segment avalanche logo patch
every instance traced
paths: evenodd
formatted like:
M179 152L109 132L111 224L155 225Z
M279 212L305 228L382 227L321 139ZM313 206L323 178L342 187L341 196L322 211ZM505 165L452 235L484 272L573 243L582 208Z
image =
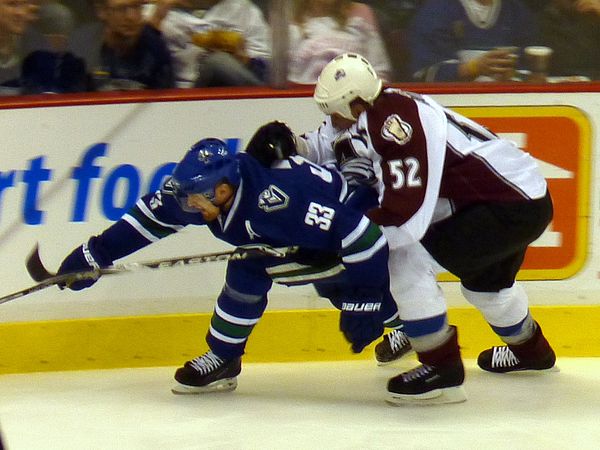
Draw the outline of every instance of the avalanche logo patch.
M381 134L384 139L390 141L395 142L400 145L403 145L409 142L412 136L413 131L411 125L401 119L399 115L394 114L387 117L381 130Z
M266 189L259 195L258 202L258 207L266 212L271 212L287 208L289 201L289 196L279 188L274 185L270 185L268 189Z

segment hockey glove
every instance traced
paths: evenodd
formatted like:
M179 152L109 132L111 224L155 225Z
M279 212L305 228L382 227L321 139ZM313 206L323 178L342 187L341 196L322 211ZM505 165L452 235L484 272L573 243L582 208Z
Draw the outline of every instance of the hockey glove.
M340 167L342 174L350 186L357 186L362 185L373 186L377 181L371 160L361 157L355 157L346 159L341 162Z
M97 238L92 236L87 243L83 244L75 249L64 259L59 268L57 275L61 275L73 272L87 271L111 265L112 261L105 251L97 245ZM58 286L62 289L66 287L72 290L81 290L92 286L98 279L85 279Z
M339 326L346 339L351 345L353 353L360 353L364 348L383 334L384 330L384 316L382 311L383 299L382 293L376 290L356 289L343 291L335 298L330 298L331 302L341 311Z

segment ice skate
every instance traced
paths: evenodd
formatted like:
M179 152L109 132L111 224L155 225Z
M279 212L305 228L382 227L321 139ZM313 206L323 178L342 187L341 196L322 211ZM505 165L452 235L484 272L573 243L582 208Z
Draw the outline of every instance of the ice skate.
M389 394L387 402L393 404L412 404L427 405L451 403L457 403L466 401L466 395L462 385L464 380L464 368L461 362L455 365L446 367L434 367L423 364L409 371L403 373L389 380L387 389Z
M522 344L515 345L495 346L490 349L484 351L479 355L477 363L481 369L491 372L498 373L502 373L522 371L559 371L555 365L556 357L554 352L546 339L543 335L540 327L536 323L536 329L532 337Z
M375 357L379 366L387 365L397 360L413 351L407 336L401 329L395 329L384 336L382 341L375 346Z
M388 394L388 402L394 404L413 404L426 405L463 402L467 399L463 386L465 373L458 344L456 327L450 326L450 336L448 340L438 347L428 351L418 353L418 359L422 364L410 371L404 372L389 380L387 388Z
M196 394L214 392L225 392L235 390L237 386L237 376L241 371L241 358L225 361L210 351L186 363L175 372L175 380L179 383L171 389L174 394Z

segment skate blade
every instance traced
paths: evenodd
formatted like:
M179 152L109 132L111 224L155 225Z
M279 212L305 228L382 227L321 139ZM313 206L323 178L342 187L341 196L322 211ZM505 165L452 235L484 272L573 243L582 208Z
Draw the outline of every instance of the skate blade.
M173 394L179 395L202 394L216 392L227 392L235 390L237 387L237 378L228 378L216 381L205 386L192 386L179 383L170 389Z
M499 372L489 371L481 369L488 373L492 373L498 375L508 375L506 374L514 375L523 376L521 377L533 376L550 373L555 373L560 372L560 368L556 365L547 369L523 369L504 372Z
M387 403L394 405L422 405L424 406L431 405L457 403L465 402L467 398L463 385L459 386L433 390L422 394L411 395L405 394L400 394L388 391L389 396L386 400Z

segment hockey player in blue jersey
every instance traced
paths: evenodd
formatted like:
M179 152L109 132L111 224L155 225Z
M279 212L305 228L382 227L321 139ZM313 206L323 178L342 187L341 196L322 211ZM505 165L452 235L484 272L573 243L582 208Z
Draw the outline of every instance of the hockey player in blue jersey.
M60 265L59 274L106 265L189 225L206 225L216 237L236 246L247 244L263 244L276 247L301 246L301 255L334 255L325 261L331 268L317 276L324 287L331 283L336 286L331 300L341 311L340 328L357 352L383 334L383 326L397 320L397 308L389 295L387 267L388 247L381 230L361 213L343 203L347 193L347 183L340 174L316 165L296 155L275 163L273 168L264 167L255 157L245 154L230 155L224 142L217 139L203 139L192 147L176 167L172 176L158 192L142 197L131 210L113 225L70 253ZM285 280L286 284L310 283L316 279L306 274L306 269L314 266L297 261L281 261L275 257L228 262L225 284L217 300L207 338L210 351L188 362L176 371L176 393L191 393L235 389L247 338L267 307L267 295L274 281ZM67 287L77 290L91 286L92 280L74 282ZM361 279L360 289L349 280Z

